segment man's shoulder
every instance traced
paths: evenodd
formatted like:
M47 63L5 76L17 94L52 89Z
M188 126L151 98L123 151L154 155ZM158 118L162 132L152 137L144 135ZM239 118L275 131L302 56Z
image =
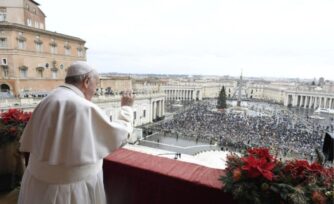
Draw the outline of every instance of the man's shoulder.
M44 104L44 105L53 106L58 106L62 107L67 106L74 109L81 108L89 108L93 105L91 103L82 97L78 95L74 92L68 89L60 87L58 87L49 95L42 101L41 100L41 105Z

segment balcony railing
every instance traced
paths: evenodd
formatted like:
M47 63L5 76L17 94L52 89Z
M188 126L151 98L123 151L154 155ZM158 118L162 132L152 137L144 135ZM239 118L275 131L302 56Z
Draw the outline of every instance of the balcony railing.
M110 155L105 159L103 169L106 192L108 203L113 204L139 204L143 203L147 204L154 203L164 204L191 203L204 203L202 204L218 203L222 204L229 203L237 203L232 198L231 194L224 193L222 189L222 183L218 179L224 172L223 170L213 169L198 165L171 159L155 156L124 149L120 149Z

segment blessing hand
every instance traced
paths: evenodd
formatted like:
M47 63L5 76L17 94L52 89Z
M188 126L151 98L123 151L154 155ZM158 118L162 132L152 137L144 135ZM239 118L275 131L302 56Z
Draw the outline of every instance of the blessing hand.
M132 108L134 101L134 96L132 92L133 91L128 90L130 91L126 91L122 93L121 104L121 106L131 106Z

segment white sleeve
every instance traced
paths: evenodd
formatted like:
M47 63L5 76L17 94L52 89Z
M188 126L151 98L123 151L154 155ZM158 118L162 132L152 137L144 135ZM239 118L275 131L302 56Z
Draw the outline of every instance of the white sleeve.
M118 114L118 116L116 120L113 122L118 123L124 126L125 126L129 134L131 134L133 131L133 117L134 119L133 113L133 109L129 106L122 106Z

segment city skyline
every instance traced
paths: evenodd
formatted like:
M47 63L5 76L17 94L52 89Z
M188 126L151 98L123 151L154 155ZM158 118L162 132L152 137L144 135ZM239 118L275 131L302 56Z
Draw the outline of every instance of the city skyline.
M206 2L185 0L181 1L172 0L168 1L147 0L133 1L129 0L119 1L95 1L93 6L91 2L75 1L54 1L38 0L42 9L47 16L45 29L71 35L77 36L87 41L87 61L97 68L99 72L109 72L151 74L221 75L239 76L242 69L244 76L251 77L306 78L310 79L323 77L334 81L334 29L332 25L334 17L334 3L328 0L308 1L271 1L257 0L250 2L243 0L230 2L226 1L211 0Z

